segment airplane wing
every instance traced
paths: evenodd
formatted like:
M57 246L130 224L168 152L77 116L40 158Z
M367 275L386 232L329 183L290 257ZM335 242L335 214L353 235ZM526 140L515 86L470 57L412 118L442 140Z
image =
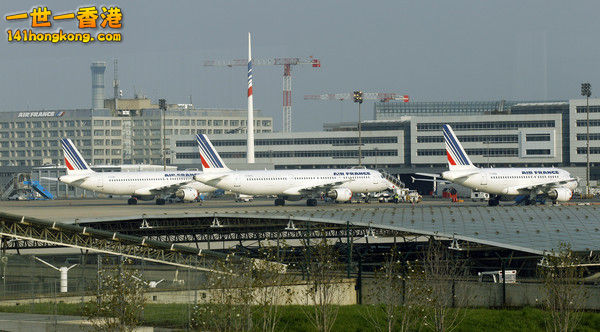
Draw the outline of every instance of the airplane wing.
M441 178L441 174L427 173L415 173L415 175L423 176L426 177L437 178Z
M452 182L446 180L442 180L436 179L437 180L432 179L416 178L411 176L412 181L413 183L416 181L430 182L434 182L434 181L440 184L447 184ZM418 172L417 174L419 174Z
M146 191L152 194L159 194L172 193L183 186L196 182L193 180L188 180L190 181L185 181L169 185L165 185L152 187L149 187L138 189L138 191Z
M54 177L41 177L40 179L51 181L55 181L57 182L59 181L58 178Z
M577 181L577 179L575 178L569 178L571 179L556 181L550 181L533 185L529 184L529 185L516 186L511 189L520 190L524 189L529 190L546 190L557 187L557 186L564 185L573 181Z
M349 179L348 180L331 182L325 182L317 185L307 186L301 186L287 189L283 193L287 195L305 195L323 192L325 192L329 190L342 185L346 183L355 180Z

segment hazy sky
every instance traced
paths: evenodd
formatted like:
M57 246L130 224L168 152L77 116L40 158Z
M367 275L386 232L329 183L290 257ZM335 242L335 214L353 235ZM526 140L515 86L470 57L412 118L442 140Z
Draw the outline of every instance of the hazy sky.
M90 108L90 61L107 61L106 96L112 96L112 59L118 58L121 87L125 97L131 97L135 88L153 100L163 97L170 103L187 103L191 95L197 107L222 108L246 108L246 68L202 67L203 60L245 58L247 54L247 32L253 32L253 54L255 58L314 56L322 61L322 67L299 66L293 67L293 126L295 131L321 129L323 122L356 119L356 107L349 102L303 101L304 94L348 92L354 90L406 93L418 101L523 99L527 100L579 98L580 82L591 81L593 96L600 94L600 46L598 42L600 2L593 1L250 1L149 1L80 2L67 0L39 2L25 1L2 1L0 5L4 35L0 44L0 111L76 108ZM59 44L8 43L6 30L29 28L29 22L5 21L6 14L28 11L34 6L45 5L55 13L74 11L81 5L117 5L123 9L123 41L119 43ZM256 66L254 74L255 107L275 118L275 130L281 130L282 78L283 68L279 66ZM76 21L54 22L54 27L75 31ZM372 118L373 102L365 101L363 119Z

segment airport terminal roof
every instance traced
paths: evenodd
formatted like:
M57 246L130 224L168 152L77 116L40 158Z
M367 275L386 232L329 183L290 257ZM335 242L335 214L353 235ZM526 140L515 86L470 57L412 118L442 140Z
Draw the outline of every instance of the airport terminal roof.
M558 249L561 243L568 243L574 251L593 251L600 250L600 209L596 206L502 206L498 207L476 206L418 206L393 208L326 211L320 210L311 211L305 210L292 213L286 210L290 218L335 223L349 223L353 225L369 226L375 228L383 228L418 234L439 236L537 254L541 254ZM266 218L266 212L260 216Z
M558 249L561 243L569 244L574 251L583 252L600 250L600 206L502 206L498 207L476 206L430 206L422 205L412 207L402 206L377 208L365 206L358 208L341 207L336 209L328 208L279 210L272 208L257 210L240 208L215 210L183 215L145 215L145 219L156 218L177 218L216 217L221 218L278 219L340 224L371 227L375 229L387 229L422 235L430 235L538 254L542 254ZM112 220L127 219L117 217Z
M414 206L398 204L336 204L313 207L294 205L275 207L265 201L241 206L230 203L206 202L204 206L180 205L165 206L139 205L135 208L117 203L109 204L105 202L93 203L89 200L82 203L76 201L50 202L46 204L59 204L53 209L49 206L38 209L20 209L25 216L43 212L46 219L82 224L94 227L94 223L129 221L168 219L173 220L211 218L260 219L262 224L272 220L283 221L292 220L296 221L368 227L393 230L416 235L430 235L537 254L543 254L559 247L561 243L568 243L574 251L585 252L600 250L600 205L517 206L507 205L489 207L478 203L454 205L426 202ZM60 204L68 204L68 209L63 208ZM20 213L12 209L11 213Z

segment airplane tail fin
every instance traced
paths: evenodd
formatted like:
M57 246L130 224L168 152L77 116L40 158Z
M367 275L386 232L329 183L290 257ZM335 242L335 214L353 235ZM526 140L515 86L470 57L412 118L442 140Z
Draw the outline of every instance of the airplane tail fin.
M63 151L65 164L67 168L67 175L78 174L92 173L94 172L89 166L71 140L63 138L61 139L61 143Z
M450 171L451 170L460 170L475 169L475 167L466 153L460 142L452 130L451 126L444 124L443 127L443 132L446 151L447 158Z
M212 144L208 138L205 134L197 134L196 138L199 148L200 155L201 159L202 168L203 172L226 171L230 169L225 165L219 154L214 148Z

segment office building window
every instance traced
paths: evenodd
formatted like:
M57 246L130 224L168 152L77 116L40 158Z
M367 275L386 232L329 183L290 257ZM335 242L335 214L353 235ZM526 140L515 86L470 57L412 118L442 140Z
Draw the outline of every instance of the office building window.
M527 149L526 152L527 155L550 155L550 149Z
M587 153L587 147L578 147L577 150L577 154L581 154L586 155ZM590 154L600 154L600 147L590 147Z
M600 126L600 120L589 120L589 126L591 127ZM586 127L587 125L587 120L577 120L577 126L580 127Z
M555 127L555 120L535 120L533 121L505 121L483 122L463 122L449 123L455 131L468 130L515 130L521 128L551 128ZM417 131L437 131L441 132L443 123L417 123Z
M596 113L600 112L600 106L589 106L589 112L592 113ZM576 109L577 113L585 113L587 112L586 107L587 106L577 106Z
M546 133L541 133L543 134L526 134L526 141L550 141L550 134Z

